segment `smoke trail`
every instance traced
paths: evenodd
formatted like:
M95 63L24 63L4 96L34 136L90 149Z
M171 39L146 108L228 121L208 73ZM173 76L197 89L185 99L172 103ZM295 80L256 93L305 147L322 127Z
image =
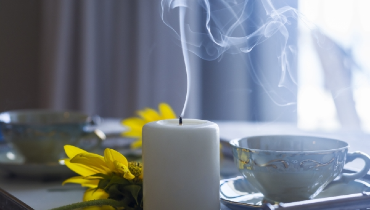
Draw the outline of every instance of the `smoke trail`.
M187 106L190 90L191 77L190 64L189 58L188 54L186 50L186 43L185 41L181 41L181 43L183 54L186 69L187 81L187 88L185 102L180 117L183 117L184 115L185 110ZM180 12L179 20L180 26L180 34L182 38L182 40L186 40L186 37L184 29L185 29L184 22L185 24L185 19L186 9L183 7L181 7L179 12Z
M266 13L266 21L253 32L249 34L245 29L246 22L253 12L253 1L241 0L162 0L161 4L162 8L162 19L165 24L173 30L176 37L180 42L182 47L187 74L187 93L185 103L181 115L183 116L187 104L190 87L190 65L188 56L188 52L192 52L201 58L209 61L217 59L225 53L249 53L256 46L264 42L276 33L280 33L284 38L280 58L280 63L282 72L278 86L283 87L287 75L295 83L294 79L290 72L287 56L287 43L289 38L289 34L286 25L290 25L289 18L297 18L297 11L293 8L287 6L276 9L270 0L261 0ZM185 14L188 12L194 12L199 10L200 8L205 16L200 26L200 32L198 25L193 26L193 23L186 23ZM179 28L176 27L178 24L171 19L171 14L178 11L180 20Z

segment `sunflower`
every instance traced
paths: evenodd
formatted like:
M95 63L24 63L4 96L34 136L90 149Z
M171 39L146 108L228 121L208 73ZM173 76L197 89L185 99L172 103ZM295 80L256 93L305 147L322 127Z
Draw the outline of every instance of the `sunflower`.
M168 104L164 103L160 103L158 107L158 112L155 110L150 108L146 108L142 110L137 111L137 113L138 117L133 117L122 120L121 124L130 129L127 131L122 133L122 136L126 137L135 138L137 139L131 144L131 148L136 149L134 148L138 148L142 146L142 129L145 124L154 121L162 120L167 119L174 119L177 117L176 116L172 109Z
M63 186L66 183L76 183L88 188L84 194L83 201L87 201L107 199L112 199L122 203L122 206L126 205L126 206L138 208L142 205L142 181L143 177L142 172L142 164L135 162L128 162L126 158L120 153L112 149L107 148L104 152L104 157L100 155L88 152L72 145L65 145L64 148L68 158L64 160L65 165L79 175L68 179L63 182ZM113 210L114 208L110 206L104 205L100 207L92 207L84 208L87 210Z

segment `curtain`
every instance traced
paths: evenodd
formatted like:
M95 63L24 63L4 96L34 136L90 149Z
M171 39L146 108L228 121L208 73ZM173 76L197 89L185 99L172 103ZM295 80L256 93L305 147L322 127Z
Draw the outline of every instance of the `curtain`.
M168 28L163 24L160 15L160 1L134 1L60 0L52 1L44 0L43 5L43 31L42 62L43 106L58 109L78 109L90 114L97 114L107 117L127 117L135 114L135 110L147 107L156 108L159 102L168 102L177 114L181 111L186 89L186 78L181 49L175 45L171 44L171 35Z
M186 72L181 48L175 41L173 31L162 22L160 0L108 0L104 1L94 0L44 0L40 1L30 1L35 4L29 10L36 14L32 17L36 23L32 33L39 38L33 45L38 45L27 52L38 58L38 62L34 64L35 71L28 77L37 84L37 88L24 90L30 96L35 96L32 101L13 108L43 108L63 110L75 110L107 117L128 117L134 115L136 110L148 107L156 108L160 102L170 103L177 115L181 114L186 94ZM296 87L277 87L281 72L278 62L278 50L281 37L275 35L249 53L236 55L226 54L216 61L205 61L190 52L189 56L192 71L189 103L185 113L185 117L213 120L283 121L296 122ZM249 1L254 3L255 11L245 26L252 34L255 24L264 20L259 17L265 13L259 1ZM292 23L288 28L290 35L289 47L296 45L296 24ZM273 1L276 8L287 4L296 8L298 4L292 0L287 1ZM188 17L188 21L200 24L203 20L198 17ZM295 78L295 61L291 57L291 72ZM0 78L6 83L13 83L4 78ZM294 105L285 106L290 103Z

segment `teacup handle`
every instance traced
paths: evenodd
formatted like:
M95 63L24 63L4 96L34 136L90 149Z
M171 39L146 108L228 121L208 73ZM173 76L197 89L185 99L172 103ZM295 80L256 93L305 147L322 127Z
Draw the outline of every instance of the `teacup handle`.
M102 142L102 141L106 139L106 135L102 131L98 129L95 129L91 131L85 131L83 135L80 139L81 141L84 137L85 138L92 136L97 137L98 141L93 147L89 148L89 150L93 150L100 147Z
M347 173L343 173L341 178L337 181L342 181L347 182L360 178L364 177L368 172L370 168L370 156L362 152L356 151L357 152L349 153L347 154L347 158L346 163L351 162L356 159L359 158L364 160L365 164L365 165L363 168L363 169L356 173L350 173L352 174Z

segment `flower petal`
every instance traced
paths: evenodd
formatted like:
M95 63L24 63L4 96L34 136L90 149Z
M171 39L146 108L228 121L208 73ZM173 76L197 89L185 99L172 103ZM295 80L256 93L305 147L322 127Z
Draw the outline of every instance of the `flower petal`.
M100 173L107 174L112 171L106 165L104 159L101 155L85 152L87 153L80 153L70 160L71 163L78 163L87 166L96 170L100 172Z
M65 162L64 162L67 167L78 174L82 175L83 176L89 176L95 174L100 173L100 171L82 164L75 163L71 163L69 159L64 159Z
M103 190L101 189L87 189L84 194L83 199L83 201L96 200L103 199L107 199L109 196L110 195ZM85 207L84 210L113 210L115 209L111 206L106 205L104 206L99 206Z
M118 173L122 174L124 178L130 180L135 178L135 177L130 171L128 168L128 166L123 164L118 161L114 161L115 168Z
M161 119L159 114L158 113L158 112L153 109L149 108L144 108L146 109L137 112L139 116L143 118L146 122L150 122L159 120Z
M123 133L123 136L128 137L134 138L138 138L142 136L142 128L140 131L132 130L128 131Z
M81 176L74 176L76 177L72 177L64 181L62 184L63 185L67 183L72 183L81 184L82 188L83 187L95 188L98 187L99 180L97 179L90 180L85 177Z
M133 118L129 118L122 120L121 124L131 129L135 129L140 128L146 124L146 123L143 119L136 117L131 117Z
M135 176L130 172L126 173L123 175L123 178L128 179L126 180L131 180L135 178Z
M109 197L109 194L107 193L102 189L87 189L84 194L83 199L83 201L96 200L101 199L105 199Z
M136 117L134 118L129 118L122 121L122 122L120 123L129 129L127 131L122 133L122 136L126 137L137 138L141 137L142 133L142 129L146 122L142 119Z
M75 156L80 153L86 153L86 151L74 146L70 145L65 145L64 147L66 155L71 159Z
M176 117L175 113L174 112L170 106L166 103L160 103L159 106L159 111L162 119L175 119Z
M142 138L141 137L135 141L131 143L130 147L132 148L130 149L136 149L142 147Z
M166 119L175 119L176 117L175 113L174 112L170 106L166 103L160 103L158 107L158 112L155 110L150 108L146 108L142 110L137 111L138 116L140 117L134 117L125 119L121 121L122 125L126 126L129 130L120 134L125 137L136 138L137 138L137 140L131 144L131 149L136 149L141 147L142 145L142 129L145 124L149 122Z
M127 166L128 164L128 162L126 158L120 153L112 149L106 148L104 152L104 158L107 166L113 171L115 170L114 160L115 161L117 161Z

